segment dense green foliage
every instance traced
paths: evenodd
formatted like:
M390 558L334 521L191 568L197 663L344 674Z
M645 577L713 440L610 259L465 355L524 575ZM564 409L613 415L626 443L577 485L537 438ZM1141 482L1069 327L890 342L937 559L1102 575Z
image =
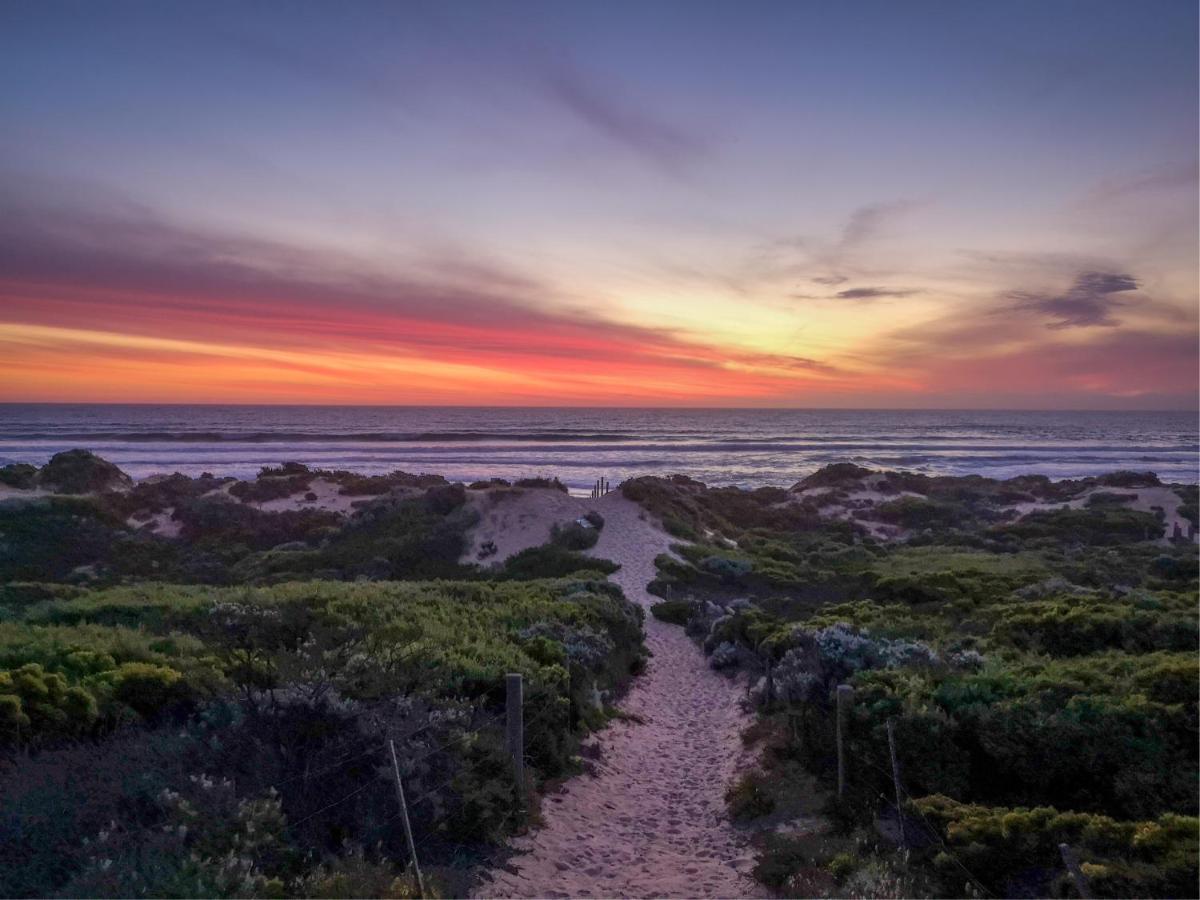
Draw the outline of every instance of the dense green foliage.
M764 717L779 722L787 739L771 747L768 775L745 779L729 796L735 815L762 813L787 792L773 773L798 762L830 783L836 759L833 687L846 682L856 691L847 721L848 795L830 812L849 829L868 827L892 792L886 726L892 721L906 795L954 798L966 811L957 818L930 814L932 800L906 809L910 832L923 836L915 856L933 891L955 896L965 890L961 859L989 892L1004 895L1064 890L1056 840L1076 841L1102 896L1177 895L1185 883L1194 891L1198 761L1197 556L1195 544L1167 544L1160 516L1127 508L1129 490L1159 487L1153 476L1128 472L1077 482L932 478L834 465L799 484L796 499L745 496L727 508L723 490L709 490L687 479L643 479L622 488L677 523L694 541L659 559L655 616L683 624L702 641L715 667L743 666L757 677L772 663L771 702L758 687ZM796 884L797 873L829 869L786 840L767 851L760 868L772 885ZM1024 807L1037 822L1038 838L973 839L962 821L974 817L1015 826ZM858 510L852 499L868 477L883 500ZM865 523L901 527L906 540L879 541ZM1012 505L1070 501L1075 505L1014 514ZM1128 836L1153 832L1153 851ZM821 513L838 505L848 510L840 518ZM1122 840L1086 837L1109 831Z
M541 783L574 772L579 738L612 714L607 704L644 665L641 612L603 577L617 566L579 553L604 522L567 526L550 545L520 553L493 571L459 563L475 516L464 489L439 477L315 472L295 464L265 469L254 482L177 475L129 486L101 460L76 455L56 462L62 492L88 496L25 497L0 503L0 896L413 896L386 741L395 740L423 862L449 893L463 893L464 866L497 840L528 823ZM519 796L504 743L504 675L524 674L527 796ZM348 517L296 502L319 478L360 499ZM178 532L156 537L139 527L157 515ZM95 490L107 478L121 490Z
M406 760L433 756L407 775L415 796L443 784L434 807L415 811L420 829L458 843L496 836L514 824L515 799L499 731L505 672L522 672L526 679L527 751L535 776L554 777L568 770L577 733L604 720L604 710L594 706L594 689L615 690L641 665L640 614L606 581L395 583L296 582L261 588L184 587L158 584L115 588L32 603L0 627L0 748L42 751L0 780L0 888L5 895L77 890L90 865L82 838L96 839L109 820L141 822L121 836L122 854L150 855L175 878L185 878L190 843L167 849L153 845L160 826L173 820L179 803L211 799L190 777L220 772L228 810L268 805L292 862L251 854L254 870L269 878L306 878L318 861L335 858L345 840L366 846L379 839L400 849L382 755L314 782L304 774L395 737ZM77 784L34 784L28 777L54 765L75 766L86 758L114 768L115 783L91 772L86 779L93 794L76 794ZM333 818L298 830L293 826L339 796L359 788L373 792ZM47 803L73 807L71 816L27 827ZM79 845L75 853L45 869L48 848ZM129 770L121 758L158 760L150 771ZM238 880L229 891L260 890L258 883ZM71 745L65 739L107 737L106 742ZM234 826L196 820L195 828ZM89 892L106 883L88 880Z

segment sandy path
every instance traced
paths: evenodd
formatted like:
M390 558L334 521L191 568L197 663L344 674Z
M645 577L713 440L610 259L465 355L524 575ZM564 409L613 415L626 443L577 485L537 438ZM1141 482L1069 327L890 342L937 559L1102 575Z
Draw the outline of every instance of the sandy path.
M738 705L744 691L736 683L710 670L701 652L678 626L666 625L647 615L647 643L655 656L620 706L644 720L644 725L618 721L595 738L602 752L596 774L577 777L543 803L544 827L510 843L517 852L506 867L492 871L474 893L481 897L726 897L763 896L763 890L746 875L754 863L752 851L726 818L723 794L736 772L750 764L739 734L751 721ZM622 563L614 578L629 598L647 607L653 601L644 588L655 575L654 556L667 550L670 539L643 517L641 508L614 493L599 500L576 499L577 515L596 508L607 520L593 554Z

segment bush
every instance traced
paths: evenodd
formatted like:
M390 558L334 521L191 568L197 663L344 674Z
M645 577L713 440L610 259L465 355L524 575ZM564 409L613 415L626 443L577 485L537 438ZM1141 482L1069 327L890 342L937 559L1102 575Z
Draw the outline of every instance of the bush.
M676 625L685 626L694 614L696 604L689 600L668 600L651 605L651 614L661 621Z
M19 489L31 489L35 487L35 478L37 471L37 467L28 464L14 463L0 467L0 484Z
M752 770L746 773L726 791L725 798L731 816L735 822L743 822L771 814L775 809L776 802L769 789L767 776L760 772Z
M109 677L115 699L127 705L144 717L151 718L170 705L187 701L190 693L181 673L169 667L141 662L128 662L120 665Z
M314 475L310 473L278 477L260 477L254 481L237 481L229 490L229 494L246 503L263 503L288 497L308 491Z
M55 454L47 464L37 473L37 485L49 488L59 493L79 494L118 489L132 486L132 479L113 464L86 450L75 449Z
M610 561L588 556L554 545L546 545L527 549L507 558L497 577L505 579L559 578L583 572L593 572L606 575L616 571L620 566Z
M1125 822L1094 814L1062 812L1050 807L1024 808L997 808L960 803L936 794L914 802L915 809L935 827L958 861L941 854L934 857L934 864L944 867L945 874L960 877L952 869L961 863L999 895L1012 896L1015 885L1037 879L1036 895L1048 896L1048 881L1062 871L1058 844L1068 843L1078 852L1094 892L1103 897L1189 896L1195 892L1198 875L1197 857L1200 819L1168 814L1149 821Z
M597 544L599 537L599 530L594 527L586 527L576 522L572 522L565 526L553 525L551 532L551 543L571 551L580 551L589 549Z
M545 477L529 477L516 480L514 486L520 488L545 489L552 489L561 491L564 493L569 493L568 487L556 477L549 478Z
M996 527L997 533L1027 540L1046 540L1059 543L1108 546L1158 539L1164 534L1164 526L1153 514L1119 507L1102 505L1086 509L1041 510L1030 513L1015 523Z

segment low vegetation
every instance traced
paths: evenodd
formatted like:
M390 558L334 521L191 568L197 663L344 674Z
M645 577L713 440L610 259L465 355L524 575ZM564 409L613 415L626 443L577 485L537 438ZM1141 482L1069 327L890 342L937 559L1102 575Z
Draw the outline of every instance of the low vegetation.
M803 783L793 768L798 765L825 784L830 831L765 840L756 875L772 888L794 896L1059 895L1074 893L1057 845L1072 845L1097 896L1181 896L1194 891L1197 877L1197 692L1197 551L1194 542L1166 542L1162 513L1131 509L1130 491L1162 487L1153 476L1129 472L1074 482L935 478L837 465L816 473L788 493L743 492L736 502L689 479L639 479L622 489L674 523L674 531L690 541L658 561L656 618L684 625L702 644L715 668L748 670L764 724L783 737L766 746L763 766L730 789L730 811L738 820L774 820ZM836 800L836 712L831 693L841 683L854 688L844 734L848 773L846 795ZM904 794L897 810L891 765L887 731L891 723ZM901 818L908 834L910 866L893 856ZM1179 488L1181 516L1195 491Z
M290 464L265 471L253 482L177 476L131 486L107 476L102 490L74 491L100 482L83 478L62 492L0 503L0 896L416 896L397 808L388 741L395 743L423 865L438 892L462 894L470 865L536 814L539 787L576 771L579 739L613 714L608 704L644 664L641 612L604 578L616 565L581 555L578 531L595 534L603 522L564 529L555 541L486 571L459 562L473 518L462 487L431 476L346 477ZM518 792L504 738L505 674L523 674L527 793ZM318 477L365 499L348 515L296 504L273 512L258 505L307 493ZM175 527L166 537L140 528L150 516L165 516Z

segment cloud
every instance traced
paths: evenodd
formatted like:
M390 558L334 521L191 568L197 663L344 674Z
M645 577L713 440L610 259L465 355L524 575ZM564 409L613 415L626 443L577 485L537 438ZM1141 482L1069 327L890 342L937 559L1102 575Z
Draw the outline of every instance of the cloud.
M1086 271L1079 274L1070 288L1063 294L1053 295L1025 292L1012 292L1008 296L1018 301L1012 308L1036 312L1052 319L1046 327L1057 330L1080 327L1116 327L1119 323L1113 316L1114 309L1130 304L1116 299L1111 295L1137 291L1138 282L1129 274L1098 271Z
M852 210L836 237L823 251L815 253L810 260L810 266L826 270L826 274L810 278L815 283L832 286L846 282L849 278L844 269L856 270L855 264L862 251L878 239L886 235L894 222L922 204L909 198L863 205Z
M1195 202L1195 190L1200 172L1200 161L1192 160L1181 163L1165 163L1129 177L1105 180L1094 187L1084 201L1101 203L1147 193L1168 192L1177 192Z
M854 249L883 234L893 221L919 205L916 201L902 199L897 201L874 203L857 208L851 214L843 227L837 249L842 252Z
M619 92L586 77L574 67L561 62L553 63L547 62L540 68L540 79L549 95L574 116L600 134L660 168L674 172L703 158L709 151L709 142L699 135L672 124L640 107Z
M681 331L621 322L570 303L536 279L461 255L422 261L395 272L376 272L349 258L248 238L185 227L133 206L47 209L15 202L0 225L0 320L38 334L72 335L81 328L102 330L106 336L87 342L94 362L105 349L104 371L160 358L183 340L194 355L204 348L245 348L276 369L310 357L315 370L359 372L361 359L390 370L426 359L430 379L449 365L563 383L563 391L550 393L585 400L597 394L567 394L568 382L609 396L624 389L647 397L760 396L834 376L834 367L806 357L721 346Z
M835 296L839 299L862 300L870 300L882 298L902 298L921 293L921 291L914 289L894 289L874 287L866 287L862 288L856 288L839 291Z

